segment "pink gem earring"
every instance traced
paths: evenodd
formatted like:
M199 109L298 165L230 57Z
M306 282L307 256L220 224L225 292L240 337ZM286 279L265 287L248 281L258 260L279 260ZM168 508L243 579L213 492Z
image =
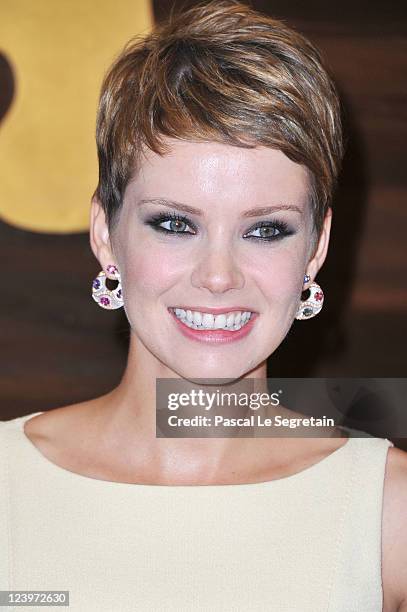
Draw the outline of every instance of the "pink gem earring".
M314 281L308 288L310 292L309 296L306 300L302 301L299 307L295 318L299 320L309 319L317 315L321 311L323 304L324 298L324 294L320 286ZM304 277L304 284L310 281L310 277L307 273Z
M112 274L114 278L118 280L118 286L113 290L107 289L106 282L107 275L102 269L92 283L92 296L93 298L99 306L105 309L117 309L123 306L122 290L121 285L121 279L120 274L116 266L110 263L107 267L107 273Z

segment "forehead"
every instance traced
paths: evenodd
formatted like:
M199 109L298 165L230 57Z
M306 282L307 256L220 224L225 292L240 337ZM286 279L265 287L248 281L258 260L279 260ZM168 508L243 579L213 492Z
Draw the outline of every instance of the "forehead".
M235 201L282 199L300 204L307 201L309 182L308 170L303 166L292 161L281 151L262 146L249 149L216 142L193 142L166 138L166 142L170 147L169 152L162 156L147 149L142 157L139 171L129 185L130 189L144 195L184 197L197 202L210 199L215 196L223 201L230 199Z

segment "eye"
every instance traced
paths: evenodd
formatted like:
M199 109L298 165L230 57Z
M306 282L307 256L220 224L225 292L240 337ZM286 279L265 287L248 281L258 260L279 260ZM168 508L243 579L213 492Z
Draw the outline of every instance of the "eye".
M286 236L294 233L288 226L284 221L264 221L256 225L254 228L244 235L244 237L253 238L258 240L267 241L271 241L280 239ZM255 232L260 232L256 235L252 234L250 235L248 234L254 231Z
M253 237L257 237L265 239L268 239L276 237L280 233L278 229L274 226L262 226L257 228L255 231L260 233L258 236L254 236L254 234L252 234Z
M170 225L166 228L161 224L160 225L162 228L175 233L185 233L184 231L185 227L188 227L187 223L183 220L181 219L171 219L164 222Z
M151 226L156 231L175 236L195 235L197 231L196 226L188 218L173 212L161 212L144 221L146 224ZM265 242L270 242L279 240L287 236L296 233L283 221L272 220L260 222L242 237ZM258 232L257 236L252 232ZM187 228L193 229L189 232ZM168 225L165 228L164 224Z
M145 222L156 230L170 234L188 234L193 235L195 231L185 231L186 226L195 230L195 226L184 216L173 213L159 213ZM166 222L167 227L162 226Z

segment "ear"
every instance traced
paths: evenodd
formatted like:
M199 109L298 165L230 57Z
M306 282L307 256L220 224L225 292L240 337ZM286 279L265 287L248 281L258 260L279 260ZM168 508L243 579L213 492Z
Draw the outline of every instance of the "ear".
M118 267L112 248L105 214L102 206L98 198L94 195L91 200L90 219L90 245L93 252L105 272L106 272L108 264L113 264ZM113 275L109 275L112 279Z
M332 220L332 208L329 207L325 216L321 233L317 244L314 253L308 263L306 272L311 278L311 282L313 281L324 262L327 254Z

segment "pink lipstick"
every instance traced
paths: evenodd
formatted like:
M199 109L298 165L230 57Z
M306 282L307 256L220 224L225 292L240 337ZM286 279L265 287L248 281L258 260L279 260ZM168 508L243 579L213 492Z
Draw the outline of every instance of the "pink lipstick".
M171 308L167 308L179 330L183 335L195 341L216 344L222 344L229 343L240 340L249 334L259 314L252 311L249 321L238 330L232 331L221 329L204 329L200 330L191 328L184 324L175 314ZM195 308L176 306L185 310L197 310L201 312L208 312L212 314L220 314L236 310L245 311L250 311L250 309L243 307L237 307L226 309Z

